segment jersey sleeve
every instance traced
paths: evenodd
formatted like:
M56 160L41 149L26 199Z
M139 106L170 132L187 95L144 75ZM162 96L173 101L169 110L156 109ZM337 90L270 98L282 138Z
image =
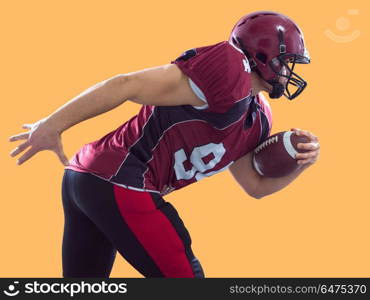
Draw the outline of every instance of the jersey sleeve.
M189 83L192 89L205 104L201 107L193 107L210 112L223 113L229 110L237 101L241 100L249 95L251 91L251 86L250 69L247 61L244 55L235 49L226 41L214 45L190 49L186 51L175 60L170 62L177 65L183 73L189 77Z

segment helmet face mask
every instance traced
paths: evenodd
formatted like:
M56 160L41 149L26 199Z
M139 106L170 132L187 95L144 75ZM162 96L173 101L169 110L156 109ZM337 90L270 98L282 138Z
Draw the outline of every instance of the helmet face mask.
M268 63L271 69L276 75L275 79L266 81L273 85L279 82L281 77L286 78L285 86L285 90L283 95L290 100L292 100L298 96L305 88L307 86L307 82L294 71L295 66L297 63L302 64L306 64L310 62L309 57L296 54L286 53L278 56L273 59Z

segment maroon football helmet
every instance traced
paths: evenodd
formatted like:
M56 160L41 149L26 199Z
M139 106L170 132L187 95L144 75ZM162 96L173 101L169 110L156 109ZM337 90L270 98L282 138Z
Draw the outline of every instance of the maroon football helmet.
M244 52L249 62L251 69L259 74L260 77L272 85L273 89L270 93L270 98L278 98L284 95L291 100L297 97L304 89L308 83L293 71L295 64L306 64L310 63L310 58L307 50L305 46L303 35L297 24L286 16L272 11L259 11L243 16L234 27L228 41ZM285 77L288 82L284 85L279 82L279 77Z

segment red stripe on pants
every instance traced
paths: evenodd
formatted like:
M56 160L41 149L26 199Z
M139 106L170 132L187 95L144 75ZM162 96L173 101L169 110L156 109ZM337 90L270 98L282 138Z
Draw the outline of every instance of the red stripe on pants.
M114 185L114 189L115 199L120 211L121 215L146 251L153 259L165 277L178 277L176 278L194 277L193 271L185 253L184 244L173 226L166 216L156 207L153 200L148 192L135 191Z

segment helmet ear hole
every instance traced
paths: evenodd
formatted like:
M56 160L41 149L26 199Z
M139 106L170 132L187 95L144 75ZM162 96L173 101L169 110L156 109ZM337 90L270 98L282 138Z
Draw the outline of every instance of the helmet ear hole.
M256 58L264 64L266 64L267 60L267 58L266 54L260 52L256 54Z

